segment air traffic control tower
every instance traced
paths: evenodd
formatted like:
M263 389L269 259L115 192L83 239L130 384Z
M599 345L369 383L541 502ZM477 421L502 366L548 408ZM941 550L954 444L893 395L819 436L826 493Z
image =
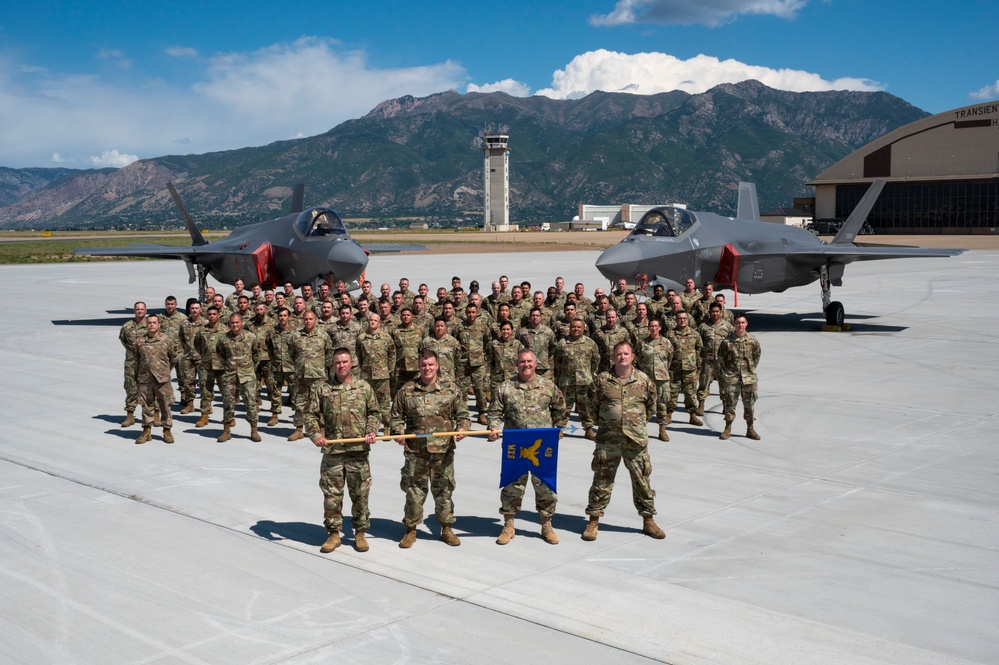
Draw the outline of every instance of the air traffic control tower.
M511 231L509 221L509 135L500 133L483 133L482 148L484 152L484 231Z

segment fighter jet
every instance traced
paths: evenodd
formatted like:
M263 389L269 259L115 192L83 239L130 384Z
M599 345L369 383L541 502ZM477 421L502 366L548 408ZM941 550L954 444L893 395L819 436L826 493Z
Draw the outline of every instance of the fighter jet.
M266 288L289 282L297 286L342 280L350 285L364 273L370 253L428 249L421 245L375 245L363 247L351 238L342 220L334 210L324 207L304 208L304 185L297 185L294 190L290 214L276 219L238 227L223 239L209 243L197 227L172 183L168 183L167 187L178 208L192 239L191 247L139 244L123 248L74 249L76 255L128 256L179 259L186 262L191 283L198 279L200 293L203 297L208 274L223 283L232 284L239 278L248 283L258 282Z
M885 184L885 180L875 180L833 240L827 243L804 229L759 221L755 184L740 182L737 217L731 218L708 212L696 212L673 206L657 207L646 213L629 235L619 243L605 250L597 259L596 268L611 281L623 278L642 287L651 283L682 291L687 277L699 284L710 280L717 287L730 288L743 293L781 292L788 288L819 281L824 315L828 325L843 328L845 313L843 305L831 299L831 286L841 286L845 266L855 261L918 257L946 257L963 253L961 249L929 249L889 246L866 246L855 244L854 240Z

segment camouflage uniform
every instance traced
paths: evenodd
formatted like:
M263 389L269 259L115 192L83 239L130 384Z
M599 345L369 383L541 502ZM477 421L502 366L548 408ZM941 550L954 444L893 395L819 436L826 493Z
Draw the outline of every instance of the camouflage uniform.
M207 323L198 330L197 345L201 358L201 365L198 376L201 380L201 394L200 413L204 416L211 413L215 387L218 383L219 390L223 393L223 378L224 364L218 353L218 341L228 332L228 328L223 325L220 320L213 329Z
M682 331L678 328L671 330L668 336L674 347L674 353L670 373L671 378L670 397L668 412L675 411L680 393L684 394L684 404L687 412L691 414L695 413L697 404L696 394L701 352L703 344L700 334L689 326Z
M648 338L650 334L648 329L649 319L645 319L640 321L634 319L626 323L626 327L629 331L631 333L632 339L636 347L640 345L644 340Z
M608 328L606 325L598 329L593 337L596 343L600 353L600 371L605 371L609 370L612 364L612 359L614 347L621 342L627 342L634 345L631 333L625 326L619 322L612 328Z
M258 419L257 397L259 393L256 372L260 357L259 341L254 333L244 329L236 336L230 331L217 341L217 350L224 363L223 382L221 388L223 403L223 423L227 423L235 419L234 410L237 396L241 396L246 408L246 420L255 425Z
M679 294L684 310L688 312L691 316L696 318L695 311L700 309L699 304L700 301L703 296L700 292L695 290L694 292L689 294L685 291Z
M360 333L357 338L357 362L361 369L361 376L370 386L376 396L383 424L387 433L391 404L391 385L392 375L396 366L396 349L392 337L380 329L373 335L366 331Z
M304 427L304 415L311 389L316 385L326 381L332 358L333 347L329 336L317 327L311 333L307 333L304 328L292 337L290 349L295 365L295 379L297 383L297 393L295 399L295 411L293 423L297 427Z
M408 328L400 326L390 333L395 346L396 365L392 385L392 394L404 384L417 378L419 369L418 353L425 332L413 324Z
M178 371L178 375L182 375L184 379L180 380L181 399L185 404L195 401L195 385L200 382L200 374L201 356L196 344L199 331L206 323L203 317L196 321L187 320L181 325L179 335L182 353L179 364L183 371Z
M568 421L569 413L562 393L551 380L537 375L530 381L522 381L518 376L500 384L489 410L489 430L564 427ZM502 488L500 514L512 516L519 512L526 489L527 480L530 475L535 493L537 510L541 517L550 519L554 515L558 496L532 472L527 472L518 479Z
M271 400L271 411L273 415L280 414L282 405L282 387L286 382L288 386L289 399L293 405L297 402L297 381L295 377L295 365L292 353L292 345L297 332L289 326L284 332L276 325L267 331L264 342L270 362L268 390L268 394Z
M377 432L381 417L375 395L370 385L362 379L354 378L342 384L334 379L331 383L319 383L311 391L305 417L306 432L314 442L321 437L331 440L363 437L368 433ZM319 484L324 496L324 526L329 534L341 531L344 488L348 489L352 506L352 525L355 532L366 532L370 526L370 513L368 503L371 481L369 459L369 447L366 443L328 443L324 446Z
M169 315L165 312L161 313L159 317L161 326L161 332L167 335L174 343L176 360L174 366L176 374L178 385L182 387L185 383L187 378L184 365L179 361L183 356L183 349L180 337L180 332L182 327L187 321L187 316L176 309L173 315Z
M328 327L327 331L331 339L333 345L333 349L340 348L346 348L351 354L352 358L357 358L357 349L356 344L358 335L362 332L361 326L355 321L352 318L345 327L338 319L333 325ZM356 362L352 369L352 374L356 377L360 376L360 367Z
M650 319L661 319L665 313L669 308L668 302L665 296L657 299L655 297L645 300L647 306L648 314Z
M527 300L523 299L515 305L512 300L508 303L510 306L510 320L513 324L515 328L515 334L517 331L517 327L520 326L523 319L530 311L534 304Z
M525 327L517 331L516 338L528 349L534 352L537 360L536 372L540 375L545 375L550 371L553 365L552 360L556 345L556 339L554 331L542 322L537 328Z
M154 421L154 409L159 411L163 427L167 429L172 428L172 416L171 407L174 397L173 387L170 381L171 367L176 364L176 343L162 331L151 337L147 334L140 337L135 342L134 351L137 362L137 381L139 397L142 408L142 424L145 429L151 427Z
M570 411L575 406L582 426L588 430L594 426L593 414L589 409L588 393L594 378L598 372L600 356L596 343L590 338L584 335L577 340L566 337L558 342L555 355L555 377L559 388L564 395L567 407Z
M653 381L656 387L656 413L657 421L661 426L665 424L670 400L670 368L674 352L673 346L669 339L661 336L655 339L647 339L640 344L636 354L635 365Z
M489 384L489 368L487 360L487 351L490 340L490 327L482 318L477 318L474 324L470 325L466 323L459 327L457 336L461 349L461 370L459 374L459 387L467 394L470 386L473 390L479 415L484 414L488 404L487 395Z
M622 291L616 289L607 294L612 308L620 312L626 305L626 301L625 297L628 290Z
M736 405L741 396L743 403L745 420L751 425L754 420L754 408L758 393L756 369L761 355L761 348L759 342L752 334L747 333L740 338L733 334L723 341L719 350L719 360L726 394L724 399L725 419L728 424L734 421Z
M590 395L592 408L597 415L598 429L592 465L594 476L589 493L586 515L601 518L610 499L618 467L622 459L631 477L634 504L640 515L646 518L655 515L654 492L649 483L652 466L648 450L647 422L656 402L656 392L654 382L640 370L632 368L631 374L623 378L617 377L613 370L601 373L593 383Z
M400 486L406 496L403 524L408 528L414 528L423 522L423 505L426 499L428 485L435 502L435 516L440 525L449 525L455 522L452 494L455 488L454 467L454 438L427 437L406 439ZM455 384L438 379L429 385L423 385L419 379L407 383L399 389L394 399L390 421L390 429L395 434L465 430L471 426L465 396L459 394Z
M516 376L518 372L516 362L520 351L525 348L520 341L511 337L509 341L505 343L498 339L492 340L489 346L490 380L490 390L492 395L496 394L499 384Z
M119 340L125 350L124 375L124 389L126 393L125 406L126 411L133 412L137 406L139 398L138 377L138 362L135 353L135 343L141 337L146 335L146 319L144 318L137 324L134 319L128 321L121 328L119 334Z
M703 345L701 356L701 362L698 391L697 395L700 409L710 392L710 385L713 380L719 380L719 395L724 398L725 391L718 354L721 344L733 331L732 325L720 318L717 324L713 324L709 321L701 324L699 330Z
M438 355L439 368L438 372L440 377L452 383L457 383L456 373L461 357L461 348L459 342L448 332L439 340L431 335L423 338L417 350L421 353L427 349L433 350ZM467 395L467 389L464 394Z
M272 404L272 412L274 408L275 394L269 390L273 384L269 351L267 344L267 336L276 323L273 319L266 315L261 318L254 316L245 322L245 327L258 338L259 360L255 372L257 383L257 395L258 411L260 406L262 390L266 387Z

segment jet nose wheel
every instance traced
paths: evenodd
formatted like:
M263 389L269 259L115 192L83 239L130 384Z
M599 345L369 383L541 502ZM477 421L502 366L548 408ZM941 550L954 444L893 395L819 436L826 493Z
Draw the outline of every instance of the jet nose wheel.
M826 324L832 326L842 328L845 321L845 312L842 303L838 301L833 301L826 307L825 312Z

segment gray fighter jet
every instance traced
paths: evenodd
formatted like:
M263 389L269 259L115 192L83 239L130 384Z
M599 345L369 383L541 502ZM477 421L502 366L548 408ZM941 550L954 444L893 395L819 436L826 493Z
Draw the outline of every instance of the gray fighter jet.
M717 287L735 289L737 293L781 292L788 288L819 281L826 323L842 328L845 314L842 303L831 300L831 286L841 286L845 266L855 261L918 257L944 257L958 255L965 250L857 245L854 240L885 184L884 180L875 180L834 239L827 243L804 229L760 222L755 186L751 183L740 183L737 217L731 218L708 212L697 212L675 207L658 207L646 213L628 236L619 243L605 250L596 261L597 269L610 280L624 279L642 286L658 283L682 292L686 278L693 278L698 285L709 280Z
M297 286L342 280L350 285L365 272L369 253L428 249L421 245L374 245L363 247L351 238L342 220L334 210L324 207L304 208L304 185L297 185L294 190L290 214L276 219L238 227L223 239L210 243L204 238L186 209L175 187L170 182L167 187L181 213L192 239L191 247L139 244L123 248L75 249L76 255L128 256L179 259L187 264L191 284L198 279L200 293L203 298L208 274L223 283L232 284L239 278L248 284L258 282L266 288L289 282Z

